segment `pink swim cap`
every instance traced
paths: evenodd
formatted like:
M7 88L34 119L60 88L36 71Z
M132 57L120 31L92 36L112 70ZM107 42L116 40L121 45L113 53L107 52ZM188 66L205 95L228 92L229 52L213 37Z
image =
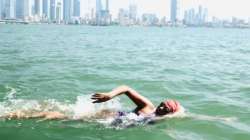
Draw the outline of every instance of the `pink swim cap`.
M175 100L168 100L163 103L167 106L165 107L168 107L171 113L174 113L180 110L181 107L179 102Z

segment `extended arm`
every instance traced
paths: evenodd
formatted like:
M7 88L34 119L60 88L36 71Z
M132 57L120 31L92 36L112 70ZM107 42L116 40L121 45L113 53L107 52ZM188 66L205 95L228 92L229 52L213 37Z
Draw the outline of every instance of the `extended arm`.
M110 91L112 92L106 93L102 93L98 94L98 93L92 96L92 99L95 100L93 103L98 103L107 101L115 97L120 95L125 94L136 104L138 108L143 108L147 107L154 108L154 106L151 101L146 98L145 97L141 95L133 89L127 86L120 86Z

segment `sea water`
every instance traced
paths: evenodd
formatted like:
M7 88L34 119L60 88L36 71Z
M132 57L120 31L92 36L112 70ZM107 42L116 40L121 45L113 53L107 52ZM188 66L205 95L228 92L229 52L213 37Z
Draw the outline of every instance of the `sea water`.
M0 140L44 140L48 139L59 140L67 140L71 139L80 140L121 140L125 139L164 140L168 139L199 140L249 140L250 134L250 29L195 28L139 27L121 27L117 26L105 27L82 26L46 25L1 25L0 26L0 116L17 111L29 112L50 111L59 111L71 116L72 120L54 120L40 121L40 119L0 119ZM151 100L156 106L165 99L177 99L185 109L185 113L167 118L152 124L135 123L132 127L112 126L109 119L103 120L95 119L90 115L104 109L129 112L136 106L125 96L118 97L110 102L102 104L92 104L90 98L93 93L100 92L107 92L120 85L128 85ZM134 118L129 116L126 121Z

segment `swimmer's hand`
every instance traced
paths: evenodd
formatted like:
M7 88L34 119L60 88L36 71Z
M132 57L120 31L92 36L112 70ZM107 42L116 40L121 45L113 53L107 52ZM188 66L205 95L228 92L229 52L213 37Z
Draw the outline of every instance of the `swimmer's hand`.
M94 100L92 103L98 103L105 102L111 99L112 97L105 93L97 93L93 95L92 95L91 99Z

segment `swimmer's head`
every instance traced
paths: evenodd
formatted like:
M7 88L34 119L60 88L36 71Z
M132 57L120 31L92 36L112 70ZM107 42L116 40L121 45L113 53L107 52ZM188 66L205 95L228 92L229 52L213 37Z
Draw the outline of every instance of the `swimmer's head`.
M180 103L174 100L167 100L165 101L160 103L160 104L156 109L155 113L157 116L161 116L169 114L174 113L180 110Z

